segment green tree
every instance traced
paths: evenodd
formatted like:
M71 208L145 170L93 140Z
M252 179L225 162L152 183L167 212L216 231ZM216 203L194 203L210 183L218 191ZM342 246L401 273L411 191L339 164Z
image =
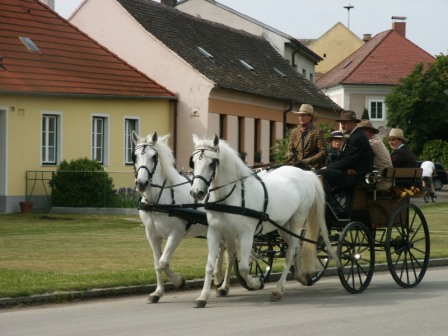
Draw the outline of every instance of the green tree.
M423 63L417 64L412 73L407 77L402 79L399 85L394 88L385 100L388 111L388 121L387 126L392 127L398 127L403 129L405 135L409 140L408 144L412 151L417 155L421 154L425 143L430 140L440 139L445 141L448 140L448 132L446 132L448 125L448 56L442 54L437 56L435 62L428 65Z

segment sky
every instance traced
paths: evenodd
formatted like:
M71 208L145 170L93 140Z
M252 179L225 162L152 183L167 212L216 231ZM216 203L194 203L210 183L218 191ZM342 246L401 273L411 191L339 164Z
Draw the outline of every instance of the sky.
M338 22L342 23L358 36L362 38L365 33L374 35L392 28L392 16L406 17L406 37L418 46L433 55L448 54L448 21L446 17L448 12L448 0L345 0L218 0L218 2L298 39L318 38L331 28ZM61 16L68 18L83 0L55 0L55 9ZM353 8L349 10L343 7L350 4Z

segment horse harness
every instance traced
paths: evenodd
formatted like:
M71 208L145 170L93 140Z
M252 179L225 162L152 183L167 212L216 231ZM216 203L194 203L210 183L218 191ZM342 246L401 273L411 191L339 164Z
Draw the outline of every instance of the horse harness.
M182 185L192 182L186 174L182 174L187 180L187 181L169 186L166 186L167 179L165 179L162 185L154 184L151 182L158 164L158 153L155 147L150 144L137 145L135 150L141 149L141 155L144 155L148 146L152 148L155 152L154 157L153 155L154 166L151 172L146 165L142 165L135 169L136 157L135 152L132 158L134 165L134 174L137 179L139 169L145 169L149 175L150 187L156 188L160 189L156 202L148 202L144 195L142 196L136 209L148 212L159 212L166 213L170 216L177 216L187 220L186 232L190 229L191 225L198 223L205 224L206 220L205 215L203 216L192 214L192 212L188 210L188 216L189 218L181 216L182 209L196 209L202 206L197 203L187 204L176 204L175 199L175 188ZM170 189L171 199L171 204L159 204L162 194L165 189Z
M214 211L246 216L260 220L259 221L256 228L256 235L260 234L262 230L262 223L267 221L280 230L302 241L314 244L318 244L318 241L311 240L304 237L300 236L278 224L278 223L269 218L269 214L266 212L268 204L268 193L264 181L259 176L257 172L254 172L249 175L228 183L208 190L204 203L204 209ZM245 180L251 176L255 177L261 183L264 193L264 198L263 211L260 211L246 208L245 203L245 189L244 184ZM220 203L224 201L234 192L237 182L241 182L241 206L235 206ZM209 199L212 192L231 184L235 185L225 197L214 202L210 202ZM208 188L216 175L216 171L219 164L219 159L216 158L212 160L213 166L213 172L209 181L200 175L194 175L192 179L198 178L204 181ZM203 147L196 150L190 158L190 168L194 168L193 156L200 153L199 160L203 159L205 150L209 150L215 152L219 152L219 147L215 149L216 148Z

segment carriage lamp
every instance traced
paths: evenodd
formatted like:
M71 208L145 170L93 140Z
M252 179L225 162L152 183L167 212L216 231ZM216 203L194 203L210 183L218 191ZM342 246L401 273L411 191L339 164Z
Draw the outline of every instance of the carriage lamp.
M380 182L381 178L380 174L379 174L378 170L373 170L373 171L366 174L365 179L366 183L370 185L371 184L375 184L379 182Z

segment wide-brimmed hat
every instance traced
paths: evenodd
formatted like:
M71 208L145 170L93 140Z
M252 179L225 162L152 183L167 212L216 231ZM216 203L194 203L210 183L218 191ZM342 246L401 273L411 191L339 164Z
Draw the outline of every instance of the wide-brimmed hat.
M314 109L312 105L308 104L303 104L299 107L301 108L297 111L293 111L293 113L298 114L311 114L309 115L314 116Z
M334 131L330 133L332 134L326 139L329 141L333 140L334 139L344 139L344 135L342 131Z
M404 140L402 141L407 141L407 138L404 137L404 134L402 129L398 128L392 128L388 136L388 138L398 138Z
M356 113L356 112L349 110L345 111L345 110L341 112L340 117L340 118L336 120L336 122L347 121L356 121L358 124L361 120L357 118Z
M361 121L358 126L360 128L364 128L369 129L371 130L373 134L375 134L379 133L379 130L375 128L372 124L370 120L361 120Z

